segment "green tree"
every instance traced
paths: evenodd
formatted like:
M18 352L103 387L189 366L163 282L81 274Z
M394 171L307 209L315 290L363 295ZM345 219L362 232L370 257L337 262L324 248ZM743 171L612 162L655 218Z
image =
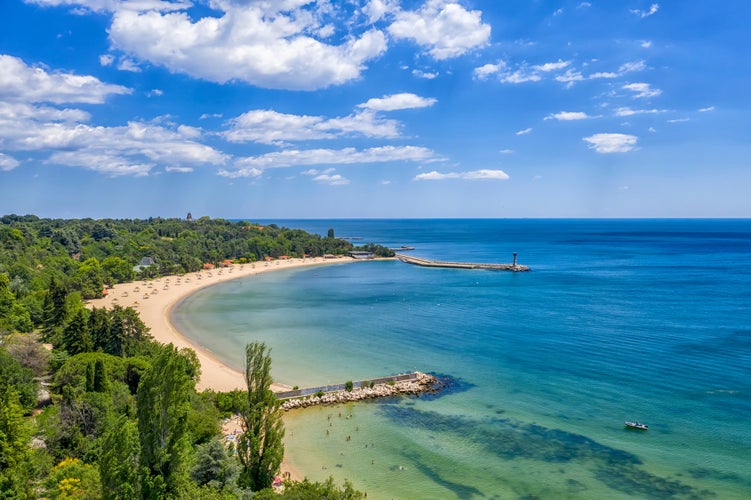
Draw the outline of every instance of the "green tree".
M104 259L101 264L105 280L109 283L119 283L131 281L134 277L135 273L131 264L123 258L116 256L109 256Z
M101 485L98 470L92 465L83 463L78 459L66 458L54 467L45 481L46 493L49 498L64 500L72 499L81 500L98 500L101 496Z
M325 482L311 482L306 478L300 482L286 481L284 484L284 491L279 494L270 489L263 490L254 497L254 500L273 500L282 499L307 500L317 500L321 499L332 500L359 500L365 498L362 492L355 490L350 482L345 480L343 488L338 487L334 482L333 478L329 477Z
M139 467L139 441L137 425L134 421L129 420L125 415L121 415L112 421L103 435L102 450L99 462L99 469L102 486L102 497L107 500L134 500L139 498L140 488L138 475Z
M94 350L106 351L109 341L109 337L110 319L108 311L104 308L94 308L89 312L88 329L91 336Z
M75 274L75 281L84 298L88 299L100 297L102 293L104 281L104 274L101 266L98 260L92 257L83 262Z
M193 365L195 357L187 356L170 344L160 347L151 367L140 380L137 395L137 410L140 447L140 462L142 473L142 495L147 498L178 498L184 493L189 484L188 463L190 448L187 424L188 418L190 395L194 390L197 367Z
M15 302L15 298L10 288L10 280L7 274L3 273L0 273L0 334L12 331L14 328L10 317L11 311Z
M197 447L194 464L191 470L191 478L200 486L206 485L218 491L227 490L233 490L236 485L240 470L238 462L228 455L226 448L219 438L210 441Z
M87 352L93 350L93 343L88 329L87 312L83 309L79 309L75 313L70 321L64 328L62 334L62 347L71 355Z
M23 409L21 405L19 396L12 386L3 384L0 379L0 498L32 498L29 481L30 453L28 444L30 437L30 431L23 417Z
M67 316L67 291L63 284L61 283L53 276L50 282L44 305L44 339L55 343L58 339L58 332L64 324Z
M34 380L34 374L32 370L24 367L2 346L0 346L0 391L13 391L19 398L19 402L24 412L30 412L35 407L38 385Z
M243 468L240 480L242 485L256 491L270 487L282 461L284 453L283 439L284 435L284 427L280 402L270 389L272 383L270 350L267 354L265 343L254 342L246 346L246 365L245 376L247 387L247 403L241 415L244 432L239 436L237 451L240 462Z
M97 359L94 364L93 381L93 392L107 392L109 388L109 382L105 371L104 364L103 360Z

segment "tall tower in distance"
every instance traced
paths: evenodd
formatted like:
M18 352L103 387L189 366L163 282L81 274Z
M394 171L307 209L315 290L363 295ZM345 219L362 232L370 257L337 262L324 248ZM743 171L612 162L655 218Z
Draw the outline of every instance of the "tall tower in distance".
M191 213L190 210L187 214L186 219L187 221L192 222L193 220L193 218Z

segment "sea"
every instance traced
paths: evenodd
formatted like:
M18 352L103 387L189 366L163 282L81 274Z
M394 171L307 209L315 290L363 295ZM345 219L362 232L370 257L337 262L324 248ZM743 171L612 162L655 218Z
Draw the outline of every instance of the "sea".
M273 379L299 388L361 380L417 370L434 374L446 384L439 393L297 410L287 413L285 447L295 469L312 480L349 481L369 499L519 499L610 498L751 499L751 220L502 220L489 219L371 220L258 220L326 235L329 229L356 244L371 242L394 248L410 246L409 255L454 262L511 263L514 251L530 272L518 272L420 267L392 260L336 264L262 274L206 288L184 300L172 313L179 330L234 367L243 369L245 344L262 340L271 350ZM646 432L625 428L626 420L648 423Z

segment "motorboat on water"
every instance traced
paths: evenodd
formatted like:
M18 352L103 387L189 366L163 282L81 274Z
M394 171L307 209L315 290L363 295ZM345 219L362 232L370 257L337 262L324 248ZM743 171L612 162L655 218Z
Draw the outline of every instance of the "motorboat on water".
M640 430L648 430L648 425L637 421L625 421L624 424L627 428L630 428Z

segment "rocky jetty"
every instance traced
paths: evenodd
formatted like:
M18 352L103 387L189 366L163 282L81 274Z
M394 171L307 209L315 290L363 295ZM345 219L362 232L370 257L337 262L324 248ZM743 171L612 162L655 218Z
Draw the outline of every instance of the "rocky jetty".
M282 409L287 410L319 405L335 404L369 399L402 395L414 395L429 392L437 392L440 388L440 383L435 376L419 372L415 372L410 379L387 383L376 384L371 387L366 385L355 387L350 391L342 390L324 393L323 395L315 395L285 400L282 404Z

